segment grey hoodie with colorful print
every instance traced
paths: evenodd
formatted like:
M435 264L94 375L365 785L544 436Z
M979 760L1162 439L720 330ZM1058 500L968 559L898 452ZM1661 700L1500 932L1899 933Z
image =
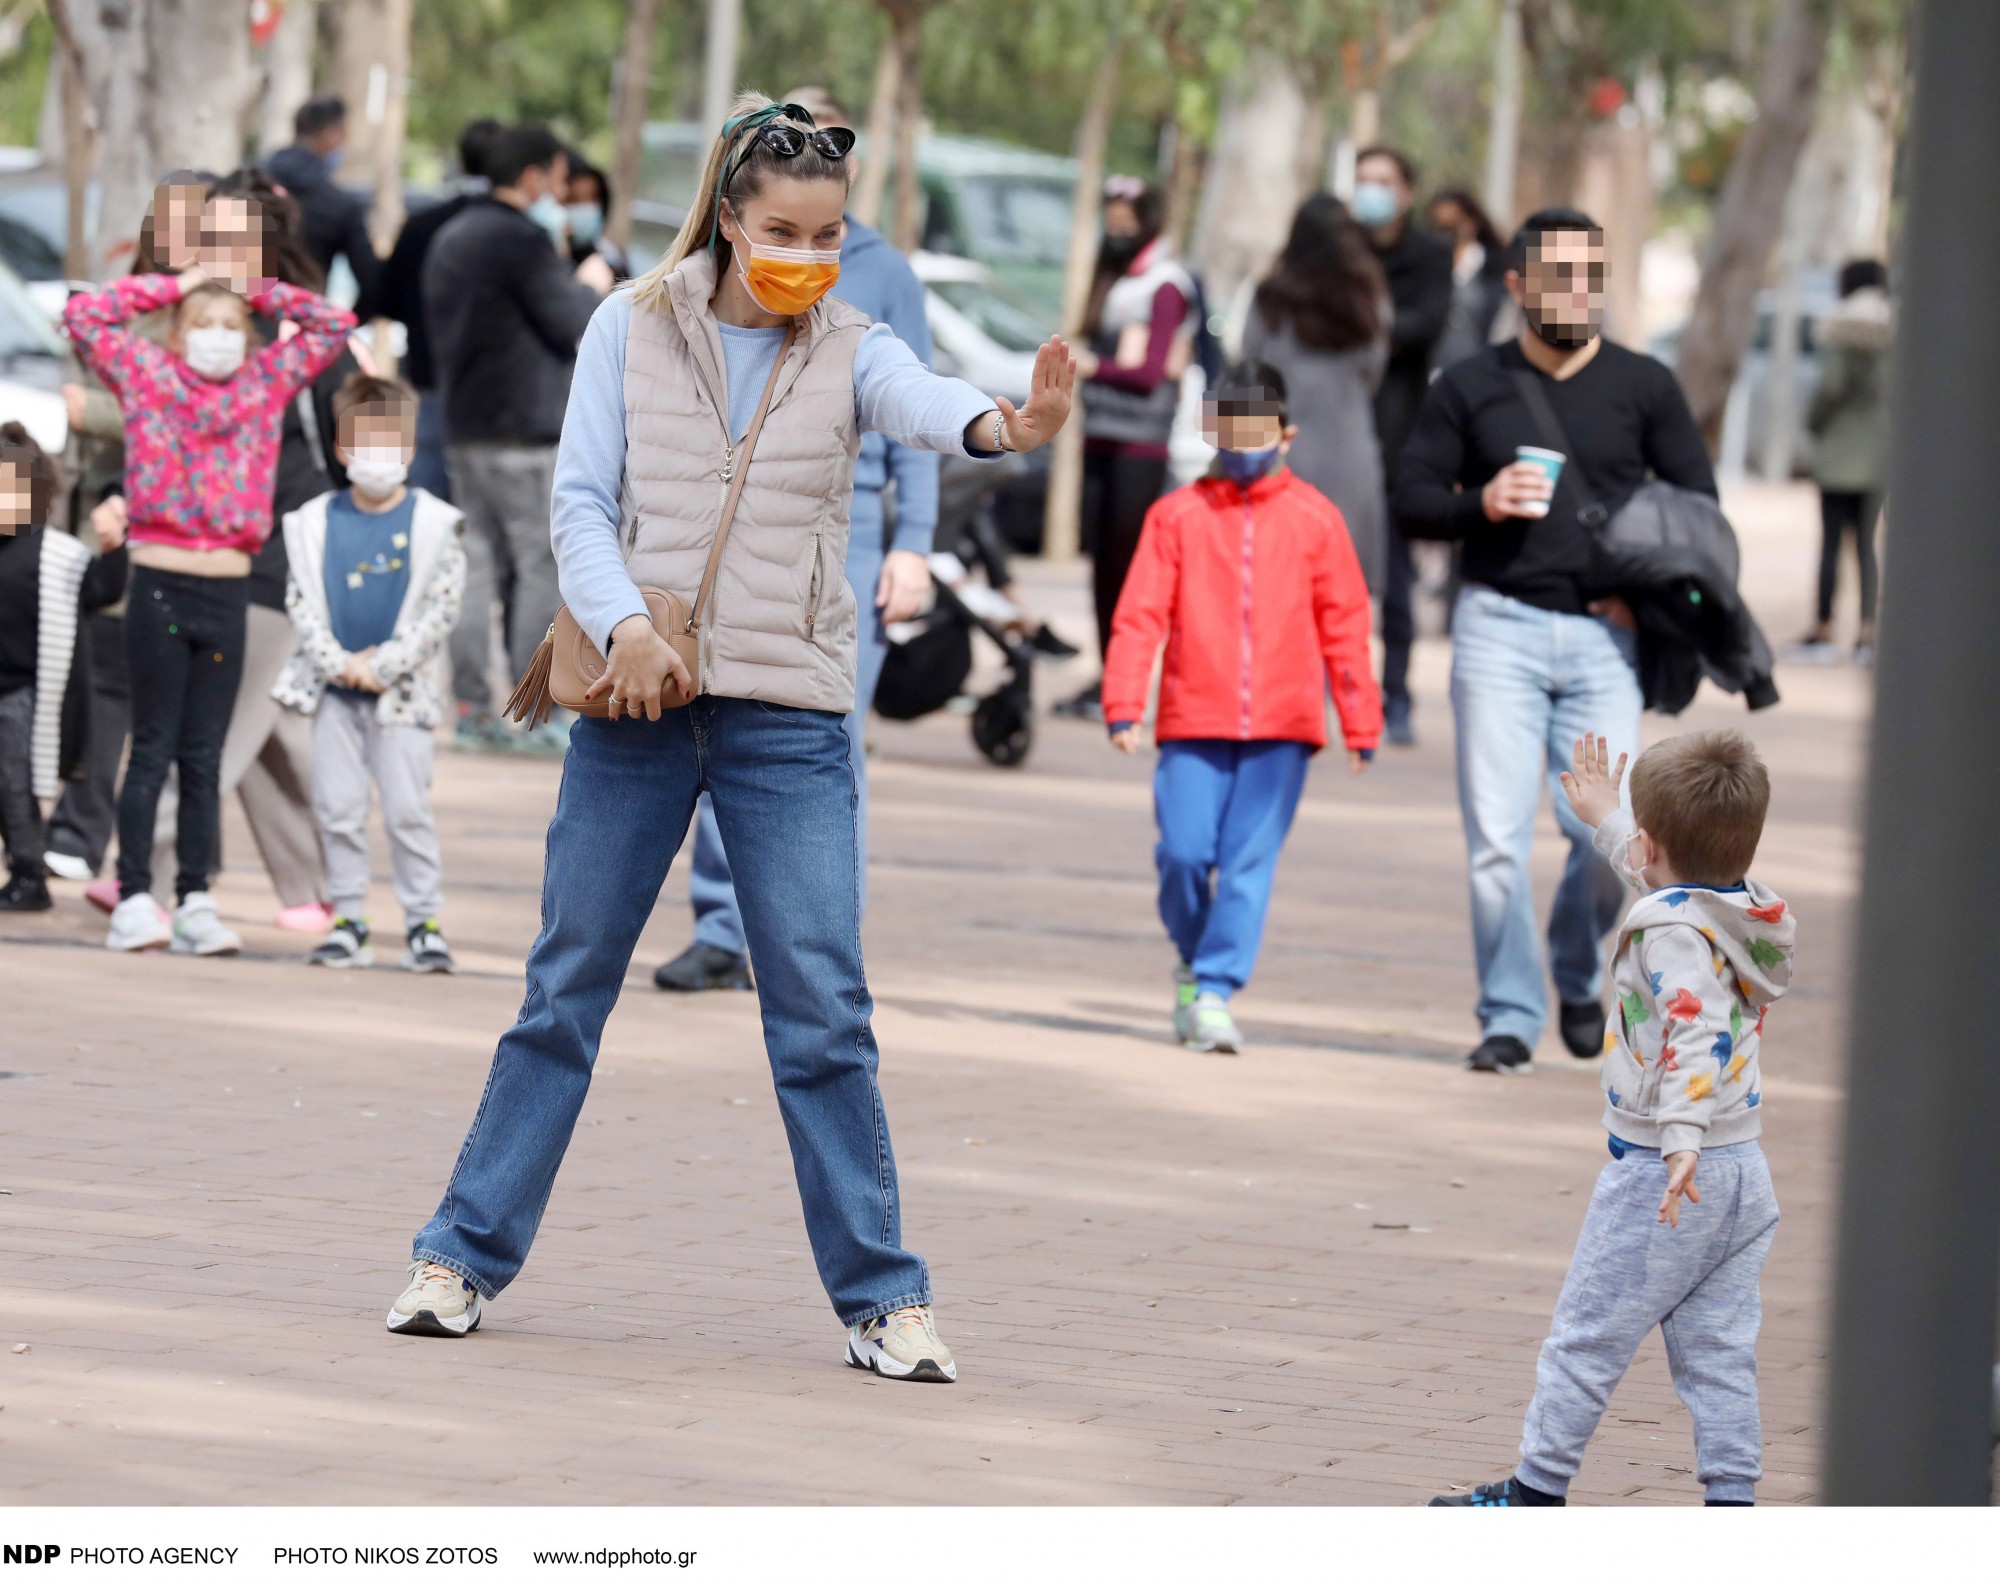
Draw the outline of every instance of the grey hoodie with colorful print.
M1681 884L1649 891L1635 903L1622 924L1612 972L1618 1001L1607 1021L1602 1085L1607 1099L1603 1122L1615 1139L1668 1154L1749 1141L1761 1133L1760 1049L1765 1013L1790 985L1795 938L1794 918L1785 902L1752 878L1731 888ZM1638 885L1622 855L1635 827L1631 814L1622 808L1597 828L1595 844L1629 882Z

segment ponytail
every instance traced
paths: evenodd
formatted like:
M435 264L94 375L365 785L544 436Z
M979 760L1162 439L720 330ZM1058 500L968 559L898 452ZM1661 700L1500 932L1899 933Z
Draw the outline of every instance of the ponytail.
M739 95L712 146L700 179L700 189L674 242L662 260L631 284L636 304L664 309L666 280L694 251L713 246L719 270L730 261L730 244L719 232L720 207L725 198L740 212L740 205L757 195L770 175L783 173L803 180L834 179L851 182L852 166L848 159L829 160L809 146L794 159L781 160L753 139L771 117L751 121L759 112L771 109L775 102L762 93L747 91Z

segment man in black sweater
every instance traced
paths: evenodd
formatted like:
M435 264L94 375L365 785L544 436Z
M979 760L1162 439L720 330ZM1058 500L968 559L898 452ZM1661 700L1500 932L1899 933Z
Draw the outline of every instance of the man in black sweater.
M451 497L445 453L443 418L422 296L423 269L438 233L478 197L492 189L487 164L492 142L503 131L499 122L484 118L467 124L459 139L460 189L451 197L408 215L381 273L377 312L404 324L407 346L399 371L419 394L419 412L415 457L410 466L407 482L448 501Z
M474 197L436 236L422 270L422 298L434 376L442 401L453 499L466 514L468 571L462 612L451 642L455 694L461 705L460 734L470 746L496 740L489 680L492 607L497 598L507 609L506 647L511 675L523 673L561 603L549 534L553 473L577 344L614 277L597 254L572 268L565 245L566 215L561 203L566 161L560 142L545 128L521 125L495 137L489 159L490 194ZM526 740L538 750L560 753L565 732L545 726Z
M373 316L381 266L368 232L369 203L364 196L339 187L334 180L348 133L346 105L337 94L323 94L307 100L295 114L295 142L264 160L264 170L290 193L300 210L304 245L323 271L330 271L336 257L345 257L355 277L358 294L355 310L364 323Z
M1388 147L1365 149L1357 159L1353 213L1367 231L1388 283L1393 308L1387 362L1374 399L1375 426L1388 489L1395 490L1399 455L1424 398L1435 348L1446 327L1453 296L1453 253L1449 242L1412 220L1416 171L1408 157ZM1392 531L1388 536L1381 600L1381 632L1384 648L1382 683L1386 739L1398 745L1414 744L1407 676L1415 629L1413 605L1415 574L1408 541Z
M1525 318L1519 339L1455 364L1433 381L1401 457L1392 504L1394 519L1411 536L1462 542L1464 587L1455 611L1452 683L1461 803L1469 850L1482 1041L1468 1059L1475 1071L1524 1070L1547 1019L1546 987L1528 866L1541 787L1570 763L1576 738L1606 736L1613 752L1637 749L1641 703L1631 611L1597 572L1591 528L1578 515L1591 501L1612 512L1650 475L1713 496L1717 490L1707 449L1672 374L1654 359L1602 340L1604 249L1601 229L1575 209L1549 209L1528 217L1513 241L1507 283ZM1560 794L1553 794L1556 815L1572 846L1548 926L1549 968L1557 987L1564 1044L1580 1059L1598 1054L1603 1034L1602 942L1621 912L1624 889ZM1520 457L1523 448L1563 455L1553 485L1548 467ZM1538 423L1527 389L1542 394L1561 433Z

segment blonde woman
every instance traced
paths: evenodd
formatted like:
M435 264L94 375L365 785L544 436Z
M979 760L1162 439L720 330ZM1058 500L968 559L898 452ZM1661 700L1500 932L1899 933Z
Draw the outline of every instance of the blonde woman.
M598 309L580 346L556 469L552 534L564 600L609 662L599 686L614 715L576 723L547 850L542 931L529 954L523 1012L501 1039L482 1101L440 1206L414 1242L410 1284L387 1315L390 1330L464 1335L524 1262L587 1089L603 1026L700 792L710 794L731 862L759 987L765 1038L820 1278L847 1333L846 1362L890 1378L950 1382L957 1368L933 1321L927 1265L901 1244L898 1182L876 1078L877 1051L860 951L855 779L843 719L854 703L856 607L843 573L854 457L864 430L916 447L980 458L1046 444L1069 415L1075 364L1060 339L1042 346L1025 407L928 373L895 335L825 294L836 280L853 133L817 127L802 109L744 96L710 152L702 194L667 259ZM645 614L641 584L695 595L744 434L768 383L771 400L700 632L699 677L691 678ZM660 707L669 676L700 692L684 709Z

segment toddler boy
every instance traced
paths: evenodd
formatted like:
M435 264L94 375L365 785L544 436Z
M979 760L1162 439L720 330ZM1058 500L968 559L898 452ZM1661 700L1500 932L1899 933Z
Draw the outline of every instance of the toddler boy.
M391 846L393 882L405 923L404 969L425 974L456 970L436 919L442 906L440 857L430 803L434 733L445 710L432 665L456 623L465 579L460 512L404 479L415 452L417 397L400 381L357 373L334 396L336 451L351 487L315 498L283 519L290 574L286 605L302 648L272 690L277 700L315 716L313 788L334 917L328 937L307 958L310 964L336 968L367 966L374 960L366 906L369 872L367 832L371 780L378 793Z
M1540 1360L1516 1473L1430 1504L1487 1507L1561 1505L1609 1399L1645 1335L1660 1327L1675 1388L1695 1421L1696 1469L1709 1505L1750 1505L1762 1470L1755 1349L1761 1315L1760 1274L1780 1217L1761 1145L1760 1039L1767 1009L1790 985L1795 927L1786 902L1747 876L1770 800L1768 774L1751 743L1737 731L1675 737L1644 752L1632 770L1630 813L1619 807L1625 755L1612 768L1605 738L1580 740L1562 784L1579 819L1595 828L1595 845L1641 894L1622 925L1613 969L1618 1002L1605 1033L1604 1116L1612 1159L1600 1175Z

